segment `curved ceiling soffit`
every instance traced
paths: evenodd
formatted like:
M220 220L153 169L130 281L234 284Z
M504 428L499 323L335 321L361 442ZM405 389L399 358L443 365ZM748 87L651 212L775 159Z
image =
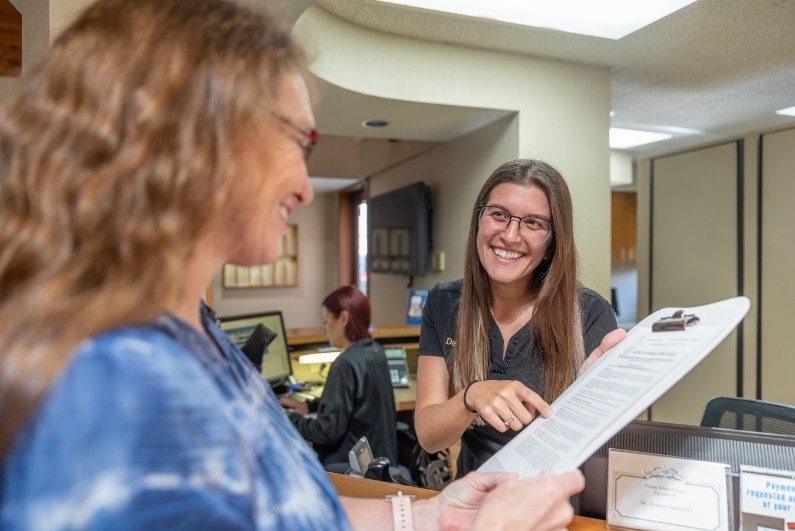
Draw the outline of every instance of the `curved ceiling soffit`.
M509 53L525 55L599 66L611 66L611 57L621 53L616 41L564 33L540 28L531 28L510 23L432 11L369 0L315 0L315 4L335 15L357 25L376 31L412 38Z
M335 15L320 7L313 5L304 11L296 22L293 31L296 38L305 47L310 58L310 71L329 86L372 97L408 102L476 108L493 109L490 105L479 105L447 90L434 90L435 95L420 90L408 75L413 69L426 78L432 76L440 76L438 65L439 58L428 54L427 41L420 43L414 39L373 30L357 25ZM448 60L455 62L461 57L470 57L469 53L464 54L459 46L449 50ZM506 108L501 111L513 111L517 109Z
M548 58L534 58L519 54L509 54L454 44L413 38L371 29L349 21L317 5L312 5L302 13L295 24L293 33L309 54L311 72L333 85L364 94L383 98L435 104L516 111L520 108L506 99L495 103L490 92L473 95L478 89L465 85L460 86L468 90L450 90L451 83L461 83L473 77L473 71L479 71L478 79L504 75L513 68L526 68L524 60L541 61L548 65L565 64Z
M404 125L404 138L428 141L443 141L521 110L522 95L512 94L498 102L494 100L492 91L477 83L468 90L450 90L450 83L454 84L472 75L472 64L493 65L497 74L513 65L495 61L492 49L473 53L473 48L447 43L436 43L429 47L430 42L371 29L342 18L318 5L312 5L301 14L294 27L294 35L306 48L310 57L310 70L320 80L319 123L338 125L350 121L363 108L376 108L380 111L389 106L395 125L409 117L424 125L424 131L413 131L409 125ZM430 122L438 125L438 132L431 131ZM386 137L391 134L385 131L372 135ZM341 116L337 108L347 109L348 114ZM337 134L357 135L348 129ZM352 95L361 95L360 100L352 101ZM417 75L423 81L418 84Z
M297 40L302 44L308 55L310 72L319 80L318 86L322 94L327 91L343 91L368 97L407 100L398 93L391 92L388 84L381 82L380 73L383 57L372 54L377 49L386 47L379 42L392 36L353 23L313 4L303 11L294 24L293 33Z

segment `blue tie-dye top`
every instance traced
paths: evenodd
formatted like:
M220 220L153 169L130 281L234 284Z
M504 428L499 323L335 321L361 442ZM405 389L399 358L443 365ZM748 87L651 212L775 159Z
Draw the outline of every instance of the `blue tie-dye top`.
M1 530L124 529L274 529L295 530L349 529L349 525L334 489L313 452L292 427L269 387L203 309L204 326L217 345L186 323L166 315L149 324L122 328L98 336L82 343L35 416L20 433L3 465L0 494Z

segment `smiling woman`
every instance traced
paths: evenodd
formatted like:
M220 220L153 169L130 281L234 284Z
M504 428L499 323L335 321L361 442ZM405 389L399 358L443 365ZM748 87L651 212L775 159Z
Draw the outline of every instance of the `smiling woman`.
M534 160L514 160L497 168L484 184L474 204L465 254L464 279L438 285L430 292L423 317L419 350L417 403L415 419L417 436L428 452L439 451L461 438L461 450L458 460L459 475L475 469L539 414L549 415L548 403L555 399L591 362L585 362L585 352L595 352L589 359L596 359L607 347L600 344L607 334L618 327L612 307L599 294L578 285L571 198L564 178L548 164ZM606 345L620 338L612 335Z

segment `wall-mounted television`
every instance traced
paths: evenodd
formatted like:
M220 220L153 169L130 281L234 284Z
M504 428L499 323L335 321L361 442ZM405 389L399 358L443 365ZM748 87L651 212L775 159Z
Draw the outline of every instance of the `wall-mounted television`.
M369 238L368 255L370 272L396 274L411 277L424 275L428 269L429 256L432 250L431 227L432 210L431 206L430 189L422 182L416 182L410 185L368 198L368 230Z

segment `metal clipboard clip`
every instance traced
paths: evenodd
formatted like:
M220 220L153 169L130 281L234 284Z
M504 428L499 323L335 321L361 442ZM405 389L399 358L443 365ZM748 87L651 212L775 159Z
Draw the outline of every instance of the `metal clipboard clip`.
M671 316L662 318L653 323L652 328L652 332L677 331L681 331L698 323L700 319L694 314L684 314L682 310L676 310Z

